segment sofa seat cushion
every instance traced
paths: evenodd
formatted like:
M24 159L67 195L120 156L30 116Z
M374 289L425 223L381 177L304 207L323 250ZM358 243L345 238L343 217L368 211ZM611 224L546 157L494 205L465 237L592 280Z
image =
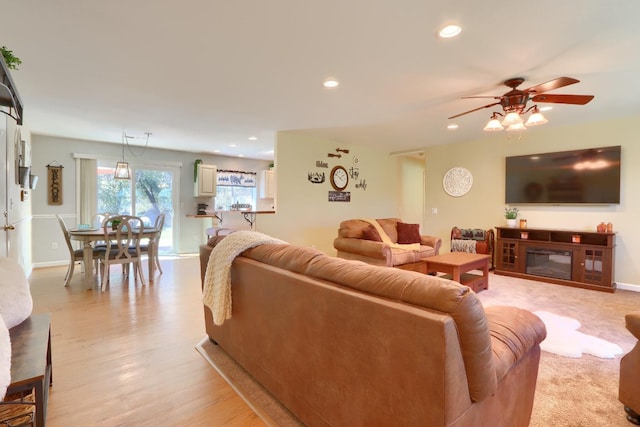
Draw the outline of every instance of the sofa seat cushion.
M435 255L435 249L429 246L421 245L419 251L414 251L403 249L393 248L387 247L383 248L383 253L388 254L387 259L391 260L390 266L395 266L410 263L414 263L418 262L422 259Z

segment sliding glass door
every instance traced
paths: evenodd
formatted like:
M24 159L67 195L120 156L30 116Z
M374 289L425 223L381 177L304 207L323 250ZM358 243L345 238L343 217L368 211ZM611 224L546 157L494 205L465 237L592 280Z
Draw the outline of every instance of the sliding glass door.
M131 166L131 180L120 180L114 179L115 168L112 162L98 162L97 178L97 213L132 214L141 217L145 225L154 225L159 213L165 213L165 221L159 247L160 253L175 252L173 219L178 196L171 190L178 187L174 185L177 178L177 168L152 166Z

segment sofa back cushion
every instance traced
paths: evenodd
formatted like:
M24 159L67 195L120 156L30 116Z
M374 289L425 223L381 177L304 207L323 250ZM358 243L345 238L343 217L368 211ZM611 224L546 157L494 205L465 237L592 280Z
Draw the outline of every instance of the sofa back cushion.
M314 249L292 245L262 245L243 252L243 256L271 265L344 287L356 290L383 298L449 314L454 320L459 333L460 344L471 397L473 401L480 401L494 393L497 386L496 371L493 363L491 344L487 320L482 304L470 289L455 282L413 272L389 268L373 266L362 262L346 260L327 256Z

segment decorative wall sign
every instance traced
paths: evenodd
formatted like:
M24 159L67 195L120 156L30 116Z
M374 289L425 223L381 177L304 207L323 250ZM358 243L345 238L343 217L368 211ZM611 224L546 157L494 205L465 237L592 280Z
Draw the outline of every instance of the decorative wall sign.
M349 169L349 174L351 178L355 180L358 179L359 173L359 168L356 168L352 167L350 168Z
M361 180L360 181L360 182L355 185L355 188L360 188L358 189L366 190L367 184L365 179Z
M323 168L328 168L328 163L317 160L316 163L316 167Z
M308 181L314 184L320 184L325 182L325 173L323 172L308 172Z
M63 199L62 174L63 166L53 166L47 165L48 173L48 184L47 188L48 194L48 205L62 205Z
M331 202L350 202L350 192L336 191L329 191L328 194L328 201Z
M471 173L466 169L462 167L453 167L443 176L443 187L446 193L454 197L459 197L465 195L471 188L473 184L473 178Z

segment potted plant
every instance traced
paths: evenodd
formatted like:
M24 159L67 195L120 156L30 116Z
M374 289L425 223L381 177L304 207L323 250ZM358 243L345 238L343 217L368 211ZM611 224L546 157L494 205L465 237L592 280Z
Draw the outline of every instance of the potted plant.
M513 207L511 208L507 206L506 208L505 206L505 217L507 221L507 225L510 227L515 227L516 223L516 219L518 215L518 208Z
M2 54L4 60L8 68L11 69L17 70L19 65L23 62L18 57L14 56L13 51L9 50L6 46L2 46L1 48L0 46L0 51Z

